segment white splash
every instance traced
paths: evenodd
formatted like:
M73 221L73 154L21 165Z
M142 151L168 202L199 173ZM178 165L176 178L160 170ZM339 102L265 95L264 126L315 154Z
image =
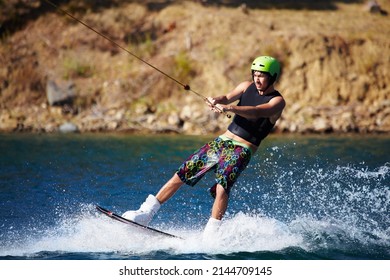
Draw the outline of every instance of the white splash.
M0 249L0 256L27 256L42 252L73 252L77 253L86 252L119 252L120 254L140 256L149 254L158 251L164 251L170 254L227 254L237 252L249 252L281 250L291 246L299 246L302 240L299 235L292 234L286 225L276 220L259 216L250 216L240 213L230 219L225 220L217 234L210 240L202 239L202 229L197 230L182 228L162 228L168 232L183 237L183 239L170 238L146 234L143 230L139 230L90 211L83 213L80 217L66 218L56 227L42 232L42 236L18 241L19 244Z

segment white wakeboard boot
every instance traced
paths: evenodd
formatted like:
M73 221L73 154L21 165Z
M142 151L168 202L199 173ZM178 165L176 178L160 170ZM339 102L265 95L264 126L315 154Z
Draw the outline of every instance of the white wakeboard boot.
M128 211L123 214L122 213L122 217L135 222L144 226L147 226L150 222L159 209L161 205L160 203L155 196L151 195L149 195L139 209L134 211Z
M206 225L202 235L203 240L207 241L208 240L214 240L215 235L217 234L222 223L222 221L214 218L212 217L211 216Z

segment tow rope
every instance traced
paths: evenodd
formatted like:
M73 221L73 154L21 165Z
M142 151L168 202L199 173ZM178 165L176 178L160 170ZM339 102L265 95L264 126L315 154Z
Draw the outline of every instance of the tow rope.
M76 21L97 34L110 42L116 46L129 54L140 61L157 71L166 77L170 79L178 84L183 87L184 90L189 91L201 98L206 102L213 107L215 107L205 96L191 89L191 87L187 84L185 84L168 74L158 68L140 57L119 44L115 41L87 24L74 16L67 11L61 8L50 0L43 0L69 17ZM229 119L231 116L225 112L221 112L224 113Z

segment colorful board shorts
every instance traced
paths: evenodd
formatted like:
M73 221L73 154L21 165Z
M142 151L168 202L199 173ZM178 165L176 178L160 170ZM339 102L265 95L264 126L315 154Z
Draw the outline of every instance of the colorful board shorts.
M216 182L224 187L228 195L231 188L241 173L247 166L251 158L251 150L247 147L237 142L224 137L223 135L206 144L189 157L187 159L178 169L177 173L181 180L188 185L193 186L210 170L214 170L216 175Z

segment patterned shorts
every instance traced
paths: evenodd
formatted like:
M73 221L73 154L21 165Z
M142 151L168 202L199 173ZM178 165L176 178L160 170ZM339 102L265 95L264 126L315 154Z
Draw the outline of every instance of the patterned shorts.
M203 146L193 154L187 158L187 159L178 169L177 173L181 180L188 185L193 186L210 170L214 170L216 177L216 182L224 187L227 193L229 194L231 188L241 173L247 166L251 158L251 150L248 148L237 144L231 140L220 138L222 137L218 137Z

